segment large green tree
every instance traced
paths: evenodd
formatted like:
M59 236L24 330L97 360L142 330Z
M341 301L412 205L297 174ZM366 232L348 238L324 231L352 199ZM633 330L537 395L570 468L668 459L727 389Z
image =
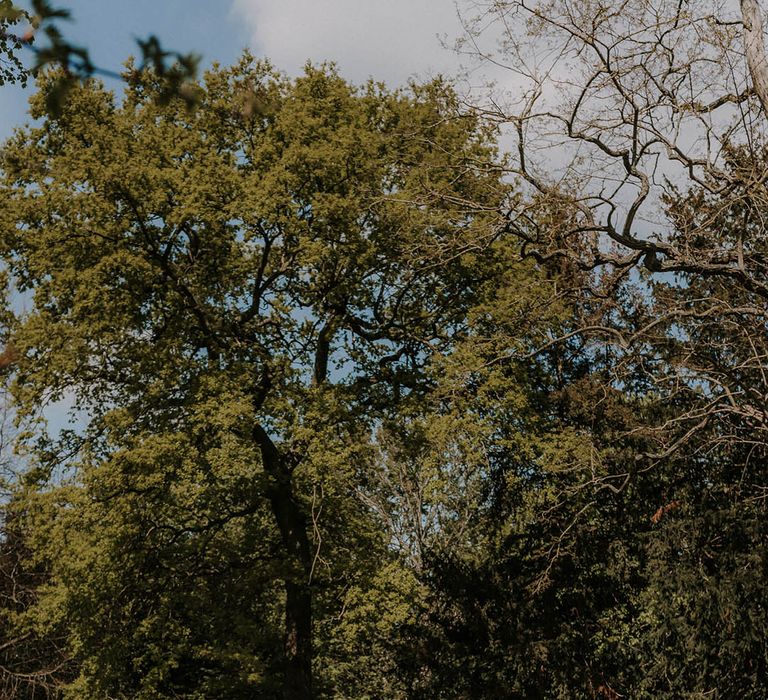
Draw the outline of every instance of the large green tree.
M313 638L346 616L350 590L364 591L393 553L357 494L372 456L371 435L395 410L419 402L429 384L424 364L463 327L467 305L483 275L482 252L499 231L495 217L505 190L493 161L491 132L461 110L453 92L440 82L393 93L374 83L356 90L328 67L312 68L293 82L247 56L233 69L214 69L197 88L199 107L191 112L182 100L157 101L165 83L150 72L132 72L122 102L94 82L75 88L61 113L19 133L4 147L1 219L2 251L12 282L31 299L8 333L18 353L15 390L20 412L31 412L51 397L72 396L81 428L40 452L40 467L29 475L22 514L29 526L36 558L50 564L50 579L36 614L66 626L80 675L69 690L75 697L312 697L329 676L325 659L313 682ZM42 83L32 114L44 117L46 91L56 86L55 76Z

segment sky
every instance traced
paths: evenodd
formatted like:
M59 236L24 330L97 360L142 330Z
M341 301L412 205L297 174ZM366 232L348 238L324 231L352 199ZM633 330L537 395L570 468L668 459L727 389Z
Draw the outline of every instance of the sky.
M441 73L453 75L461 64L454 53L444 47L462 33L453 0L131 0L124 2L105 0L52 0L51 5L71 10L72 21L60 24L66 37L75 44L87 47L95 65L117 71L128 56L137 52L135 40L156 33L165 48L185 53L192 51L202 54L204 65L233 63L246 46L258 56L270 58L276 67L295 75L306 62L336 61L345 77L359 83L371 77L393 85L405 83L409 77L428 78ZM10 135L14 127L24 123L29 90L3 85L0 89L0 140Z

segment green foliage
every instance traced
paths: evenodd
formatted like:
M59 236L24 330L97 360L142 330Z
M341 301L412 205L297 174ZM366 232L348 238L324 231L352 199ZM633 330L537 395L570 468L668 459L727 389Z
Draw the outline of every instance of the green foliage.
M0 85L17 82L26 86L27 73L19 56L23 46L23 38L16 33L18 25L26 18L26 14L13 4L12 0L1 0L0 5Z
M416 579L397 558L359 492L378 453L372 437L379 426L420 401L434 383L425 367L461 330L482 272L482 252L494 235L498 204L508 189L488 162L494 153L490 130L460 111L457 97L440 82L392 93L377 84L354 89L330 67L310 67L293 82L246 55L237 67L210 71L196 90L200 106L190 112L182 99L161 100L166 80L156 71L132 71L122 104L93 81L74 86L60 114L51 115L46 104L57 78L44 75L32 108L43 124L16 134L3 151L2 252L14 284L32 300L10 330L19 355L13 388L21 412L31 414L48 399L70 394L85 426L39 452L40 468L28 477L28 525L35 555L51 573L30 613L40 624L63 624L80 676L65 689L68 698L257 697L291 696L291 676L303 661L294 644L310 613L303 601L311 594L317 692L330 697L394 697L399 691L390 639L414 615Z
M670 430L701 417L701 376L690 372L697 391L682 390L678 374L675 395L661 391L664 372L685 360L694 368L737 366L729 375L747 384L755 345L735 343L736 334L722 337L729 318L694 318L684 333L682 324L660 329L654 348L664 360L654 366L646 355L621 359L628 379L622 387L615 384L616 354L587 344L579 329L584 301L565 273L551 276L528 271L498 244L499 275L489 279L469 317L468 332L438 365L439 377L427 415L419 463L423 472L433 462L431 482L442 495L451 494L450 480L463 490L438 504L444 521L421 551L422 595L418 618L402 641L399 661L411 680L408 698L761 697L766 679L763 614L767 600L762 583L766 560L763 528L764 448L747 426L731 423L727 413L691 434L685 447L658 456ZM700 359L714 346L725 353L719 363ZM634 322L643 326L645 311L633 300ZM688 344L689 333L699 339L699 345Z
M71 399L78 429L51 436L27 435L28 470L13 484L0 546L3 683L32 698L39 689L66 698L610 698L761 698L766 684L766 574L765 309L756 289L709 277L612 279L601 299L589 268L540 255L528 260L499 212L521 197L504 177L491 126L463 110L456 94L440 80L394 92L375 82L355 89L330 66L310 66L293 81L246 54L234 68L216 68L179 96L186 68L165 70L166 53L153 40L144 45L153 65L128 69L121 101L93 80L75 81L57 112L60 75L43 73L31 111L42 123L18 132L1 152L0 245L7 291L24 293L28 307L17 315L4 310L4 342L10 343L14 400L20 419L33 422L48 401ZM753 225L761 202L739 192L727 201L696 191L666 201L677 235L692 249L708 250L712 241L759 252L762 240ZM554 230L572 214L561 199L531 203L531 228Z

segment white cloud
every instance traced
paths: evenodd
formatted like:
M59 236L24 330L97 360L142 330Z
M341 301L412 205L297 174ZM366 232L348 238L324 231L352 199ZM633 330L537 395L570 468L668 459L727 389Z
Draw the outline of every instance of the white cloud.
M454 74L461 63L452 52L441 45L441 37L445 37L450 45L461 31L453 0L233 0L233 13L238 20L247 24L251 33L251 46L255 53L269 58L279 68L296 75L307 60L314 62L332 60L337 62L343 75L356 82L362 82L371 77L400 85L412 76L427 78L439 73Z

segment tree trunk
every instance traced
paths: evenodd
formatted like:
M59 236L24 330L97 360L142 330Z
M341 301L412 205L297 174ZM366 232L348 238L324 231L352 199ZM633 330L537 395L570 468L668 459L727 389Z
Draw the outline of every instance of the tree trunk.
M284 684L284 698L289 699L308 700L313 697L312 688L312 603L310 585L306 582L298 583L286 580L285 639L286 673Z
M254 432L261 451L264 467L271 481L267 495L280 533L287 559L287 572L284 579L286 596L285 611L285 637L284 641L285 671L283 693L285 700L311 700L313 696L312 685L312 597L310 585L311 557L306 518L300 505L294 497L290 470L279 451L263 428L257 425Z
M744 40L747 63L754 89L760 101L766 115L768 115L768 64L766 57L761 9L758 0L741 0L741 11L744 28Z

